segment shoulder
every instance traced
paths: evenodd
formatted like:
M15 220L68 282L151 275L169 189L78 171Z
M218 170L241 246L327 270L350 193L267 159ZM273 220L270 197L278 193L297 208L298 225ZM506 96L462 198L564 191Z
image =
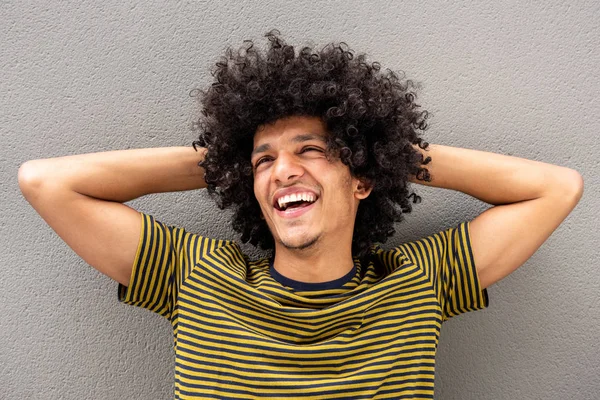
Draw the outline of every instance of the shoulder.
M403 250L400 246L395 246L387 249L383 248L381 244L377 243L378 244L373 244L369 250L368 259L368 264L367 268L380 275L386 276L392 273L407 263L407 258Z

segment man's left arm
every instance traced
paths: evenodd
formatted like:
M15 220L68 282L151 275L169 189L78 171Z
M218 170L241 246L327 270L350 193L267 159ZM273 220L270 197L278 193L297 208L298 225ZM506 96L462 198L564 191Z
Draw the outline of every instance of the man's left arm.
M425 182L411 177L410 182L459 191L495 206L488 209L468 223L474 260L482 289L488 287L511 273L527 261L550 236L575 207L583 193L583 180L580 174L573 169L526 159L476 150L431 144L426 151L414 146L426 157L430 156L432 160L426 166L431 176L431 182Z

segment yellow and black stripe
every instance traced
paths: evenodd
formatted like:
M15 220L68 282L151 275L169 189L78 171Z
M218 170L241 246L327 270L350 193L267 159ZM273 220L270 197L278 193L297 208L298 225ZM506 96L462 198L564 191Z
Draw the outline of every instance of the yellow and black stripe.
M433 399L435 356L442 322L455 315L488 307L487 289L481 290L472 255L468 221L417 241L402 244L391 250L383 250L378 244L371 247L369 265L361 265L357 258L353 270L344 277L332 282L309 284L293 281L278 274L270 259L249 260L234 241L215 240L186 232L183 228L166 225L141 212L142 230L129 286L119 285L119 301L148 309L168 318L173 326L176 358L175 379L175 398L231 399L284 398L311 399Z

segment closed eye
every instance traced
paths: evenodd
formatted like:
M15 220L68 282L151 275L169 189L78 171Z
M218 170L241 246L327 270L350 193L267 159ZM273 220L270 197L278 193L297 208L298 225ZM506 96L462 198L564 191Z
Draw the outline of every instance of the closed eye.
M300 153L304 153L308 151L312 151L323 152L323 149L316 147L305 147L301 149ZM254 168L256 168L265 161L272 159L273 158L269 156L265 156L257 160L254 166Z
M319 152L323 152L323 150L319 148L315 147L305 147L301 150L301 154L302 153L306 151L309 151L314 150Z
M270 157L263 157L258 160L257 161L255 164L255 168L259 166L263 161L267 161L265 160L272 158Z

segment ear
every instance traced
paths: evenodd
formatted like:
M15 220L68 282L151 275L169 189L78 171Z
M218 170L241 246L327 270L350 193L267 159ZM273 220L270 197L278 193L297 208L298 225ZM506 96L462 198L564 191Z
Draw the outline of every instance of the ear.
M358 179L355 191L355 197L360 200L367 198L370 194L372 190L372 183L365 179Z

